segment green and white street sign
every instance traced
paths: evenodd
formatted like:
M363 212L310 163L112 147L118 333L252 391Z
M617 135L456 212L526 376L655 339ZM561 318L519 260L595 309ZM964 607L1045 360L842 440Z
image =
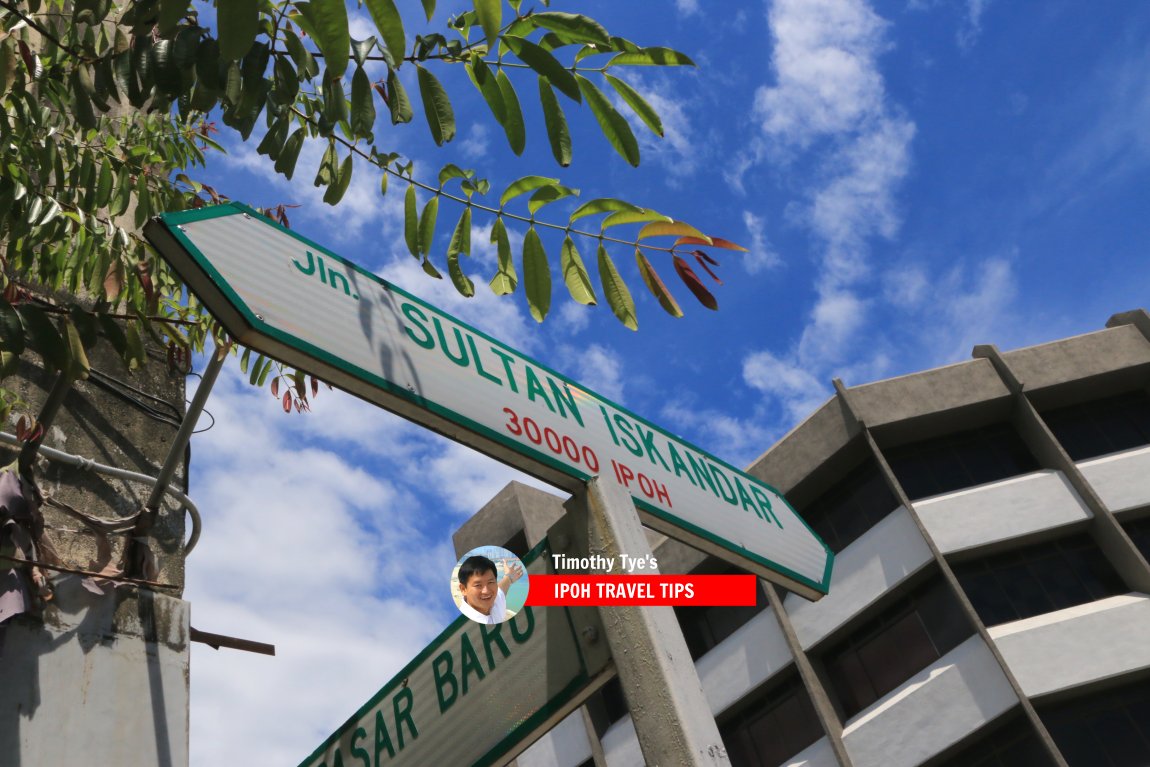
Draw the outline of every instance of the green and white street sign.
M145 226L145 234L221 324L239 343L309 372L352 393L573 493L594 474L615 480L629 491L645 525L816 600L827 591L834 556L775 489L710 455L318 245L235 203L162 216Z
M501 624L487 627L461 615L310 755L299 767L320 767L473 765L477 767L506 763L583 703L610 676L607 652L583 653L569 607L524 607L515 617ZM546 539L524 559L528 575L549 572L550 553Z

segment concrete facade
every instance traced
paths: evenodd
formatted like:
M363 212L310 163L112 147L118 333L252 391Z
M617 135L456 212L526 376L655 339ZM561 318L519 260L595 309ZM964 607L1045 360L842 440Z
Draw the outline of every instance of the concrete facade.
M1150 391L1150 316L1141 310L1113 316L1104 330L1007 353L981 345L968 362L850 388L836 381L836 394L755 461L747 471L781 490L801 514L863 464L874 467L892 503L838 552L829 596L813 603L763 582L768 605L697 656L696 667L712 712L723 733L730 733L789 680L809 702L818 729L794 755L769 764L822 766L963 765L1004 748L997 764L1088 765L1126 762L1087 761L1065 746L1058 713L1078 704L1100 707L1150 699L1150 564L1125 527L1150 515L1150 432L1138 444L1082 460L1071 459L1073 447L1056 436L1051 414L1129 393L1145 398ZM843 684L832 669L844 647L863 646L928 589L946 596L946 621L963 625L962 635L936 640L934 658L882 688L859 708L844 699ZM1106 562L1108 593L1018 619L988 618L988 597L972 590L983 567L1009 590L1025 575L1029 555L1037 561L1060 546ZM934 494L908 493L908 460L917 460L919 447L985 428L1009 431L1009 446L992 445L992 451L1024 450L1034 466L989 481L975 481ZM627 767L644 764L629 713L608 722L572 718L518 756L521 767ZM512 485L456 534L456 549L508 541L527 528L526 545L536 544L561 508L561 500ZM660 536L651 538L661 572L690 572L704 562L705 556ZM1029 756L1006 750L1024 742Z

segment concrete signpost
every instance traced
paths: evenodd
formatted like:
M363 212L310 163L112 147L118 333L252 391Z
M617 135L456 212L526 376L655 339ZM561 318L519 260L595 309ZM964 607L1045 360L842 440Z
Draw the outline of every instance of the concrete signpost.
M501 624L486 627L461 615L301 763L300 767L356 767L360 765L425 766L473 765L477 767L506 763L585 701L607 678L608 652L580 646L570 607L524 607L515 617ZM527 575L548 572L549 545L546 540L524 558ZM583 610L577 620L581 631L597 617Z
M680 439L246 207L236 203L162 216L145 226L146 236L235 340L290 365L294 365L356 395L575 494L596 474L627 489L645 525L812 599L819 599L829 587L833 555L776 490Z

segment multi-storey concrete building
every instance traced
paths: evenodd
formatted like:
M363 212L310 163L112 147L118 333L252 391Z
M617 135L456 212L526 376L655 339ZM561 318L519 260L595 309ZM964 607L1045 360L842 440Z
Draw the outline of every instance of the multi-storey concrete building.
M679 610L680 623L733 765L878 766L1150 765L1150 379L1150 315L1141 310L1113 316L1104 330L1012 352L979 345L970 361L852 388L835 381L836 394L752 464L748 471L781 490L838 555L829 596L813 603L763 582L761 603L753 608L691 608ZM518 758L519 767L641 766L643 759L620 687L612 682ZM512 484L455 535L460 552L479 543L504 543L520 552L539 541L562 511L560 498ZM722 564L659 536L654 546L662 572L724 571Z

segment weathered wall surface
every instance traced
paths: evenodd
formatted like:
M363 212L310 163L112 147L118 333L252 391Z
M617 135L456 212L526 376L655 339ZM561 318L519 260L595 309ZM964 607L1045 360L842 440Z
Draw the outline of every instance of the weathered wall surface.
M107 587L102 595L85 588L79 575L51 574L55 594L40 616L24 615L10 619L0 634L0 766L15 767L67 764L186 765L188 760L188 605L182 600L184 511L165 501L149 542L159 568L154 580L168 588L144 589L134 585ZM148 365L148 370L129 374L113 351L102 344L88 354L94 371L90 380L77 382L45 436L44 445L119 468L155 477L169 449L184 411L184 376L168 372L163 364ZM151 489L142 483L126 482L40 458L35 469L38 485L47 495L88 514L107 519L129 517L145 503ZM127 535L111 535L108 548L78 518L45 504L45 533L64 566L96 571L119 561ZM37 413L54 378L30 363L4 382L27 402L26 412ZM16 449L0 444L0 467L16 459ZM174 482L184 490L186 463ZM15 424L0 424L2 431L14 433Z

